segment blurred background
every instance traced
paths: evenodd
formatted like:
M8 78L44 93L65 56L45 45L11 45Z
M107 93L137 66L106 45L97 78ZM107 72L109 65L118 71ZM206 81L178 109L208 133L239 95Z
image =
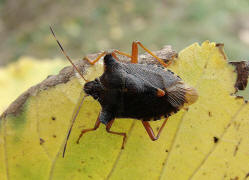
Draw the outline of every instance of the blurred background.
M0 0L0 65L3 66L10 62L16 61L19 57L27 55L38 59L59 57L63 57L49 31L49 25L52 25L58 37L69 54L74 59L78 59L87 54L97 52L103 50L115 48L126 52L130 52L132 40L139 40L143 42L145 46L152 50L156 50L167 44L172 45L174 49L178 51L195 42L201 42L207 40L224 43L226 52L230 60L236 60L249 59L249 0L228 0L224 1L210 0L166 0L162 1L140 0L107 0L103 1L91 0L74 0L70 1L64 0L57 1L45 0L34 1L26 0Z
M166 0L160 1L142 0L105 0L101 1L93 0L41 0L37 1L23 0L0 0L0 100L0 113L6 109L10 103L16 99L19 95L30 87L42 81L50 74L56 74L68 63L62 54L56 42L53 38L48 26L52 25L57 36L63 45L70 57L74 60L80 59L86 55L110 49L118 49L125 52L131 52L131 41L140 40L149 50L157 50L161 48L165 45L172 45L174 50L179 51L195 42L201 43L206 40L208 40L225 44L225 50L229 60L249 60L249 0L227 0L223 1L211 0ZM249 88L241 94L249 97Z

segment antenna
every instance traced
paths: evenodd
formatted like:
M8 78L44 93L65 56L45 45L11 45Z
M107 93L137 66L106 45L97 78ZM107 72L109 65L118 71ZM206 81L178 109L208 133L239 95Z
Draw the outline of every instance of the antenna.
M88 82L88 79L87 81L83 75L75 65L66 53L59 41L57 39L53 30L51 26L50 25L50 29L54 37L58 44L64 55L69 61L75 69L86 82Z
M82 105L84 101L84 99L89 95L85 95L84 94L83 99L81 99L80 103L78 107L78 108L75 109L74 114L72 118L72 120L70 128L69 128L66 140L63 151L63 156L62 154L63 158L64 158L67 145L68 140L70 136L71 132L72 129L75 121L78 115ZM82 96L82 91L81 93L80 97L81 95L80 99Z

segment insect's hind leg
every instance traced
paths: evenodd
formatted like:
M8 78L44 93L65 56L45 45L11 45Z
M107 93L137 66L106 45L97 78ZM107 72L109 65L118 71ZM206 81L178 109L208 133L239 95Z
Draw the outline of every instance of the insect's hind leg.
M132 44L132 52L131 63L138 63L138 45L142 48L148 53L156 59L157 59L162 66L166 67L170 65L170 63L167 64L161 59L145 47L144 46L140 41L134 41Z
M126 133L119 132L115 132L110 130L114 121L114 119L109 122L108 123L106 126L106 131L109 133L118 135L123 136L123 140L122 147L120 148L124 149L124 147L126 140L126 136L127 138Z
M82 130L81 133L78 138L77 143L78 144L79 144L79 140L80 140L84 133L91 131L94 131L98 129L100 124L100 122L99 117L98 117L95 124L93 128L85 129Z
M148 121L142 121L142 123L146 130L148 134L152 141L153 141L157 140L160 136L160 134L162 131L168 119L169 118L166 118L163 123L159 130L157 135L155 137L155 135L152 128L149 123Z

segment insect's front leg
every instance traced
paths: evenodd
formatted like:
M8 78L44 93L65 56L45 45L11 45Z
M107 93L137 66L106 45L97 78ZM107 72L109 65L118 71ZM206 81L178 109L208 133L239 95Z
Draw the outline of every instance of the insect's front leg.
M79 141L83 135L85 133L90 131L94 131L99 128L100 122L100 121L99 117L98 117L95 124L93 128L85 129L82 130L81 133L78 138L77 143L78 145Z

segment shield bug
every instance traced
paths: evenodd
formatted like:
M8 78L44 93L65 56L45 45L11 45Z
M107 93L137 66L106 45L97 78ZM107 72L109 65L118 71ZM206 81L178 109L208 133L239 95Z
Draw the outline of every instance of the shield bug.
M138 41L133 42L131 55L115 50L110 53L106 52L101 53L96 59L92 61L87 58L85 58L89 63L93 65L104 56L104 73L99 77L92 81L87 81L67 55L55 35L51 27L50 26L51 31L64 54L81 76L86 82L83 88L86 95L83 99L81 104L86 96L91 96L100 103L102 108L97 119L94 127L92 128L82 130L77 141L78 144L84 133L98 129L99 126L102 122L106 127L106 131L123 137L122 149L124 148L126 137L126 132L116 132L110 130L115 119L116 118L133 118L141 121L150 138L154 141L158 139L166 123L168 118L171 114L175 113L185 106L193 103L197 100L198 96L196 89L186 84L182 79L167 68L167 64L153 53L146 48ZM142 47L147 52L159 61L162 66L143 64L138 64L138 46ZM163 116L165 119L156 136L148 121L161 120ZM120 54L128 57L131 59L131 63L120 62L116 54ZM64 156L67 142L75 120L77 115L77 113L73 119L71 127L69 130L63 153L63 158Z

